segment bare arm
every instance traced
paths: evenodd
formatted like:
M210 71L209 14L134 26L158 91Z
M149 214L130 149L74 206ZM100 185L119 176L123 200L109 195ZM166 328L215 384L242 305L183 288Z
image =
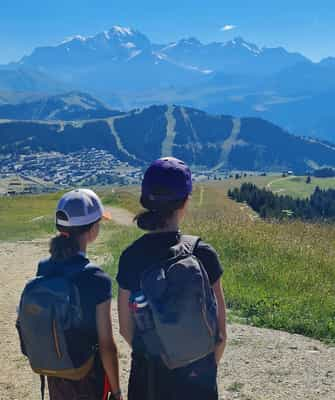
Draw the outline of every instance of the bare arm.
M221 279L219 279L214 283L213 288L217 303L218 309L218 319L219 329L221 341L217 346L215 352L215 356L218 364L223 355L225 349L227 338L226 315L226 309L223 289L222 286Z
M105 302L98 305L96 311L96 318L100 353L103 365L111 386L112 393L117 393L120 389L119 374L119 370L117 348L113 337L112 324L112 318L111 299Z
M120 332L131 348L133 339L134 329L134 323L133 318L129 309L129 305L130 291L120 288L119 287L118 298L118 310L119 320Z

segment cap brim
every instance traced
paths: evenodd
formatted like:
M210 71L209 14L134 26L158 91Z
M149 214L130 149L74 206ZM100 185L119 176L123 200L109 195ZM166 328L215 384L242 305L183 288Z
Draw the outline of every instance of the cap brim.
M104 211L102 215L102 219L106 220L110 220L108 221L112 220L112 216L110 212L108 211Z

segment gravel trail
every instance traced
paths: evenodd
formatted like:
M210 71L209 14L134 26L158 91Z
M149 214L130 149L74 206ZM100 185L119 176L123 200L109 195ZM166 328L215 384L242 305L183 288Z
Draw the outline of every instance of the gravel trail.
M236 399L249 400L335 400L335 348L329 347L315 340L282 332L235 324L229 326L229 344L224 358L219 367L220 399L231 400ZM35 240L30 242L0 243L0 279L1 283L0 300L0 357L2 368L0 376L0 400L16 400L21 399L34 400L39 398L39 379L31 371L25 358L20 354L18 339L14 326L16 315L16 305L25 282L34 275L38 260L47 256L47 240ZM118 333L118 323L115 304L114 302L114 330L120 354L120 366L123 387L125 391L129 370L130 353L128 347Z

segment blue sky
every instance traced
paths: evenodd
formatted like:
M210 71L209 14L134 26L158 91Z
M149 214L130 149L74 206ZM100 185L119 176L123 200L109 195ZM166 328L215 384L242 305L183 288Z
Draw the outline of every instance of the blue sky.
M91 35L109 28L114 25L130 26L140 30L156 42L165 43L184 37L194 36L205 42L214 41L224 41L236 36L240 36L261 46L283 46L292 51L299 51L315 60L329 56L335 56L335 0L231 0L210 0L204 1L190 0L21 0L0 0L0 64L18 59L25 54L29 54L34 47L57 44L65 38L76 34ZM221 28L227 25L234 25L234 29L223 31Z

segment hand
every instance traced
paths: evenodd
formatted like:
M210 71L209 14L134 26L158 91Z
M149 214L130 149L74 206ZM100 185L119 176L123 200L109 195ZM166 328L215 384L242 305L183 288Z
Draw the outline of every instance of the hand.
M123 396L122 395L121 390L117 391L116 393L112 393L111 396L111 400L123 400Z
M216 347L214 351L217 365L219 365L219 363L223 356L225 349L227 340L227 336L226 332L223 336L223 334L220 334L220 340Z

